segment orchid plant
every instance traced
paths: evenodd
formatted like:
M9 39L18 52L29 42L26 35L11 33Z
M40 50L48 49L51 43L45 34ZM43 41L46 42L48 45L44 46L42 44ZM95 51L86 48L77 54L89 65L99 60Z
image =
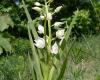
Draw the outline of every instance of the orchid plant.
M44 5L38 2L36 2L34 3L35 7L32 8L34 10L38 11L40 15L40 20L44 20L44 24L48 23L48 25L45 25L43 26L41 24L38 25L38 32L39 34L44 34L45 42L44 42L44 39L42 38L42 41L41 41L43 43L43 45L40 44L41 46L43 46L47 48L48 53L50 55L52 52L53 54L57 54L59 49L58 49L58 45L56 41L55 42L54 45L51 45L53 41L52 39L54 38L53 38L51 33L52 33L52 28L57 29L57 31L56 31L56 38L61 39L61 40L64 38L64 29L59 29L60 26L65 23L64 22L56 22L53 25L51 25L51 20L54 18L52 17L54 13L58 13L61 10L62 6L59 6L54 10L54 12L52 12L49 10L50 2L47 2L45 1L45 4ZM36 44L38 43L38 45L39 45L39 42L38 42L39 40L38 39L41 39L41 38L39 38L35 40ZM37 48L40 48L39 46L35 45ZM49 35L46 32L48 31L49 32ZM47 30L47 27L48 27L48 30ZM36 40L38 40L37 42ZM41 47L41 48L43 48ZM53 49L54 48L54 49Z
M52 24L51 23L54 14L59 12L63 7L64 6L59 6L53 11L51 11L50 6L50 5L52 2L52 0L47 1L45 0L43 5L42 3L36 2L33 4L36 6L31 8L36 11L40 14L40 18L39 16L38 20L44 23L40 24L39 22L37 25L37 29L39 30L36 30L35 23L38 21L36 20L32 20L30 16L26 6L23 0L22 1L24 10L25 10L26 15L28 19L28 24L27 26L29 38L31 45L33 56L33 63L31 59L30 61L31 62L31 68L33 76L33 80L62 80L65 70L66 67L69 50L66 51L66 45L62 45L67 43L64 42L67 42L68 39L72 28L75 22L76 18L77 17L74 17L72 23L68 26L66 21L61 21L57 22L57 21ZM64 52L66 55L65 59L63 60L63 64L60 64L61 56ZM61 26L65 24L66 26L67 24L68 29L65 30L64 26L63 29ZM33 35L34 39L32 37ZM64 48L64 49L62 48L63 46ZM29 57L30 59L30 56Z

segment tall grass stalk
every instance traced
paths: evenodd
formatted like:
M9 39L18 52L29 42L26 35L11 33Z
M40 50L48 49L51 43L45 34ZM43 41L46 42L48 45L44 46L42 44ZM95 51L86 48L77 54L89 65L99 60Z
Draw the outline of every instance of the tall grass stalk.
M36 76L37 80L43 80L43 78L41 70L39 57L34 46L33 40L32 37L30 30L30 27L34 26L32 25L33 23L32 24L32 19L31 19L28 11L24 2L24 0L22 0L23 6L26 14L29 22L28 29L28 33L31 46L34 60L34 65L33 66L35 70L36 74L37 78ZM34 37L37 38L38 37L35 27L33 28L34 30L34 34L35 32Z

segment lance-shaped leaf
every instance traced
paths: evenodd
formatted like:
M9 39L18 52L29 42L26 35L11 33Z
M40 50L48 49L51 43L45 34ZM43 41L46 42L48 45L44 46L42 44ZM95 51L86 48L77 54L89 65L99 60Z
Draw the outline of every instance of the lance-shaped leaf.
M0 46L0 56L3 52L3 50Z
M34 32L33 37L34 35L35 40L38 36L38 35L34 26L33 25L32 20L28 11L25 4L24 0L22 0L23 6L24 9L29 22L28 27L27 25L28 31L28 33L31 47L33 55L34 61L34 65L33 65L36 75L37 80L43 80L43 78L40 64L40 60L35 47L34 44L32 37L31 31ZM33 27L33 31L31 29L32 25Z
M5 38L0 35L0 47L2 47L5 51L10 52L11 52L12 48L11 47L10 40L6 38ZM1 52L1 48L0 50Z
M4 30L10 28L8 27L13 27L14 25L14 24L10 16L8 15L3 15L1 16L0 14L0 31L3 32Z
M57 80L62 80L62 79L64 75L67 63L69 53L72 47L71 47L67 53L64 61L62 66L60 70L59 76L58 76ZM68 40L71 33L71 31L74 25L77 18L77 14L76 12L75 17L73 17L72 21L68 29L65 33L65 40L64 44L67 43ZM62 50L61 48L61 51L64 51L66 50L67 45L64 46L66 47ZM77 12L78 12L78 11L77 10ZM61 45L61 47L62 47L62 46ZM62 55L62 54L61 53L61 55Z

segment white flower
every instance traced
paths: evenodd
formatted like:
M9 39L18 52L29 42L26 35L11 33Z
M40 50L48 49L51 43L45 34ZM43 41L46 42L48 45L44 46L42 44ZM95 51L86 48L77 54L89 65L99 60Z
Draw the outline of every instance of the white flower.
M45 17L42 15L40 17L41 20L44 20Z
M55 10L54 12L56 13L60 11L62 7L63 6L58 6Z
M64 29L60 30L59 29L56 33L56 37L59 39L63 39L64 37Z
M31 9L33 9L39 12L42 10L40 7L34 7Z
M47 13L47 20L52 20L52 14L51 13Z
M38 25L38 33L42 34L43 32L44 34L44 27L42 25Z
M35 2L34 5L36 6L40 6L42 5L38 2Z
M65 23L61 22L55 22L53 25L55 29L56 29L60 28L58 27Z
M19 0L16 0L14 1L17 6L19 5Z
M56 42L55 42L52 47L51 52L53 54L57 54L58 52L58 46Z
M42 50L45 46L45 40L42 38L38 37L35 41L34 39L35 43L35 46L38 48L42 48Z

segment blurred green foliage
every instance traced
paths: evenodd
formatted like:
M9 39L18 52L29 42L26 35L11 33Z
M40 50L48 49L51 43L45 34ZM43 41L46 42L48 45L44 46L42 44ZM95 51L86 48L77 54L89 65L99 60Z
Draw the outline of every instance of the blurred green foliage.
M13 46L12 44L14 51L14 53L19 54L26 54L31 53L31 49L30 45L29 40L20 38L17 39L12 42Z
M100 44L98 44L100 39L100 35L96 36L89 36L85 37L86 39L85 41L84 39L78 40L74 40L74 45L73 43L72 50L70 52L70 57L69 55L68 63L66 69L66 73L63 80L89 80L90 78L94 78L96 80L96 79L99 80L100 66L100 61L99 63L100 57ZM17 53L17 50L19 50L18 54L11 54L12 55L1 56L0 59L0 80L31 80L32 76L30 67L31 67L30 63L28 59L28 55L26 55L24 54L28 46L25 44L29 44L28 43L27 40L25 40L27 43L24 44L23 47L20 48L16 43L17 43L18 39L15 44L16 44L17 47L16 49L16 53ZM73 39L70 39L67 44L69 49L69 47L70 47L73 41ZM19 43L17 44L22 45L24 43L23 40L24 39L19 39ZM23 50L22 51L20 50L19 49L19 48ZM64 56L67 54L63 55Z
M95 29L94 25L93 27L92 24L92 18L91 20L89 10L84 10L86 9L82 10L79 10L74 12L75 15L77 13L78 15L77 19L75 23L75 25L72 32L74 33L72 34L75 34L79 36L82 34L87 34L93 31L93 29ZM69 25L71 21L71 17L70 17L67 19L68 23ZM72 15L72 17L76 16L74 15Z
M12 80L17 79L18 80L19 78L19 73L22 74L23 74L25 67L24 58L25 57L21 56L16 55L18 56L12 55L14 56L2 57L0 60L0 80Z
M55 16L54 15L53 20L56 21L62 18L68 19L72 17L73 16L73 12L75 12L78 8L79 10L79 16L76 23L76 27L74 28L73 33L77 34L84 33L95 33L100 32L100 28L99 30L100 24L99 24L100 19L95 16L99 16L99 12L100 4L99 6L100 1L90 0L86 1L88 0L69 0L71 1L67 0L58 0L60 1L54 0L52 4L51 5L51 6L53 9L60 5L64 6L63 7L63 9L59 12L61 13L57 13L57 16ZM19 37L21 36L22 37L26 37L27 35L27 30L25 29L27 24L27 20L26 16L22 7L22 3L21 0L19 1L19 5L18 6L16 5L14 0L1 0L0 5L0 12L3 13L8 13L11 17L14 23L14 27L11 31L11 28L9 32L12 32L12 35ZM29 11L32 18L33 19L34 19L39 15L36 11L32 10L33 5L34 7L34 2L38 1L42 3L44 3L43 0L25 0L26 3ZM57 17L58 16L60 17ZM14 33L15 32L17 33Z
M7 28L8 29L10 27L12 27L13 29L14 25L14 24L10 16L6 14L7 15L3 14L0 14L0 54L3 53L3 49L7 52L11 52L12 48L11 49L10 38L6 36L8 35L5 36L7 37L3 36L5 33ZM4 33L4 31L5 31L5 32Z
M24 11L22 7L23 7L21 0L20 0L20 4L17 6L14 1L15 0L1 0L0 3L0 53L11 52L12 49L14 54L15 52L15 54L6 56L2 54L0 60L0 80L28 80L31 74L30 75L29 69L26 68L28 63L24 60L26 59L27 61L27 57L28 53L31 53L30 44L29 44L26 26L27 26L27 19ZM78 17L76 23L75 21L75 26L72 31L73 35L81 36L81 34L95 34L100 32L100 1L98 0L54 0L52 4L51 5L52 9L56 8L57 6L62 5L63 7L59 14L58 12L56 17L54 14L53 21L57 21L62 19L62 18L67 20L68 24L70 24L72 18L77 11L78 9ZM79 76L79 75L83 76L83 72L80 71L81 67L81 65L79 69L77 68L77 64L79 64L81 63L83 59L87 59L91 58L91 60L95 58L98 59L100 58L100 45L98 44L100 39L100 36L93 36L95 37L86 38L86 40L84 41L76 41L72 48L71 55L70 54L73 63L71 65L71 61L69 61L70 66L69 64L70 69L68 68L69 71L67 72L70 73L71 71L71 75L66 75L68 76L67 78L71 77L73 78L72 80L76 79L77 80L81 80ZM29 11L32 18L33 19L34 19L39 15L36 11L32 10L33 5L34 7L34 2L37 1L44 3L43 0L25 0L27 6ZM97 65L95 72L91 70L96 76L98 72L99 73L100 73L98 69L97 68L99 64L94 63ZM97 80L99 80L100 78L100 76L97 76ZM64 80L68 80L66 78L66 76ZM96 70L98 70L97 73L96 72ZM25 53L25 56L21 56L24 55ZM74 71L72 69L73 67ZM88 74L90 74L89 71ZM68 45L70 45L69 43ZM70 78L69 80L71 80ZM19 55L20 54L22 55Z

